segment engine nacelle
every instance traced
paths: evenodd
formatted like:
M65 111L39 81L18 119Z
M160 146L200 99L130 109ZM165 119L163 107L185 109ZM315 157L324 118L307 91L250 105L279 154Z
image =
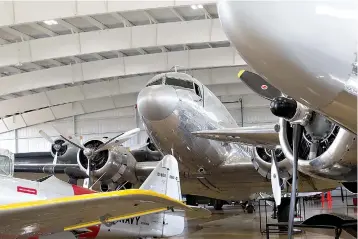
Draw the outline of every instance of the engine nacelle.
M58 151L58 161L65 163L76 163L78 148L77 148L70 144L66 145L63 145L62 144L66 142L62 139L60 138L58 138L53 141L56 143L51 145L51 150L50 150L52 157L55 157L56 152L55 148L55 144L60 145L62 146L60 148Z
M253 152L254 156L253 163L258 172L264 177L268 179L271 177L271 167L272 163L271 150L267 148L259 147L254 147ZM292 168L290 161L286 158L281 149L276 149L275 152L279 174L280 178L284 178L287 179L291 178Z
M137 178L135 174L135 170L136 160L126 147L121 146L117 146L110 150L104 150L96 154L91 161L91 170L92 174L96 179L101 177L101 181L110 181L117 182L120 180L124 181L128 181L133 184L137 183ZM80 169L85 172L88 164L88 160L81 149L77 152L77 159ZM92 139L84 143L85 148L97 148L104 143L107 139L100 138L98 139Z
M317 178L326 179L330 179L338 181L356 181L357 175L357 163L356 140L356 135L340 127L320 114L314 112L310 120L304 128L302 138L299 145L299 153L298 170L303 173ZM281 118L280 121L280 128L279 137L282 150L288 160L293 164L292 144L293 140L292 139L293 130L289 122Z

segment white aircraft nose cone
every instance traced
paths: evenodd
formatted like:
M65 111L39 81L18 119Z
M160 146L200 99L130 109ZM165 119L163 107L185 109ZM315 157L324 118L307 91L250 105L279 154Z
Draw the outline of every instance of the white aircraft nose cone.
M139 93L137 103L139 114L145 118L149 120L157 121L162 120L168 117L175 109L179 100L179 99L175 90L172 86L164 85L156 85L154 86L146 87Z

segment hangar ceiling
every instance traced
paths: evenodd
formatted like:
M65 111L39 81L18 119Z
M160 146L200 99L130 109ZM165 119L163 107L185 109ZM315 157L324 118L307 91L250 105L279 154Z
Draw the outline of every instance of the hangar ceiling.
M248 67L244 61L231 46L220 26L215 1L204 1L87 1L34 2L28 1L0 2L0 133L64 118L108 110L118 110L135 106L137 93L154 74L171 70L176 66L180 70L188 72L205 84L223 101L230 102L233 98L247 98L249 102L257 102L261 106L267 106L267 102L258 98L249 89L239 82L236 76L239 70Z

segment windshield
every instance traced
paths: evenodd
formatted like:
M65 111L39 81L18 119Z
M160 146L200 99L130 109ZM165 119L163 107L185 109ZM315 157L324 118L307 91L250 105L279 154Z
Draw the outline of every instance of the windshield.
M147 84L147 86L157 85L161 85L162 83L162 78L159 79L154 81Z
M170 78L166 78L165 83L167 85L177 86L179 87L191 89L193 90L194 88L193 82L180 79Z

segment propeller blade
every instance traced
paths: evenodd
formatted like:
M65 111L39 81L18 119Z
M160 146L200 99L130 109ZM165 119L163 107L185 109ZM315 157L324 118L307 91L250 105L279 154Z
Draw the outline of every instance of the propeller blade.
M276 88L270 84L263 78L259 75L250 71L242 70L238 73L238 76L249 88L262 97L268 100L272 101L275 97L279 97L283 94Z
M281 203L281 190L280 181L277 164L277 161L274 148L273 150L272 148L271 153L272 160L271 167L271 182L272 190L274 197L276 205L279 206Z
M80 149L84 150L86 149L82 146L78 144L77 144L74 142L68 139L62 135L60 135L60 137L70 144L71 144L76 147Z
M40 129L39 134L50 143L53 144L55 143L53 139L47 134L42 130L41 131Z
M61 138L63 138L63 139L76 147L81 146L82 145L80 141L76 138L72 132L66 132L69 130L62 129L61 130L59 126L52 125L55 130L59 133Z
M58 152L59 151L56 151L53 162L53 165L56 165L57 164Z
M288 227L289 225L288 234L288 238L291 239L293 238L293 229L295 210L296 199L297 181L297 176L298 158L299 142L301 141L302 133L303 126L302 126L298 124L294 124L293 127L293 172L292 177L291 194L290 203L289 214L289 218Z
M115 146L123 144L126 141L134 136L139 133L140 129L139 128L135 128L135 129L128 131L117 136L112 138L98 148L94 153L97 153L104 150L107 150Z
M313 159L317 157L319 142L320 141L317 141L313 140L310 146L310 150L308 158L311 159Z

